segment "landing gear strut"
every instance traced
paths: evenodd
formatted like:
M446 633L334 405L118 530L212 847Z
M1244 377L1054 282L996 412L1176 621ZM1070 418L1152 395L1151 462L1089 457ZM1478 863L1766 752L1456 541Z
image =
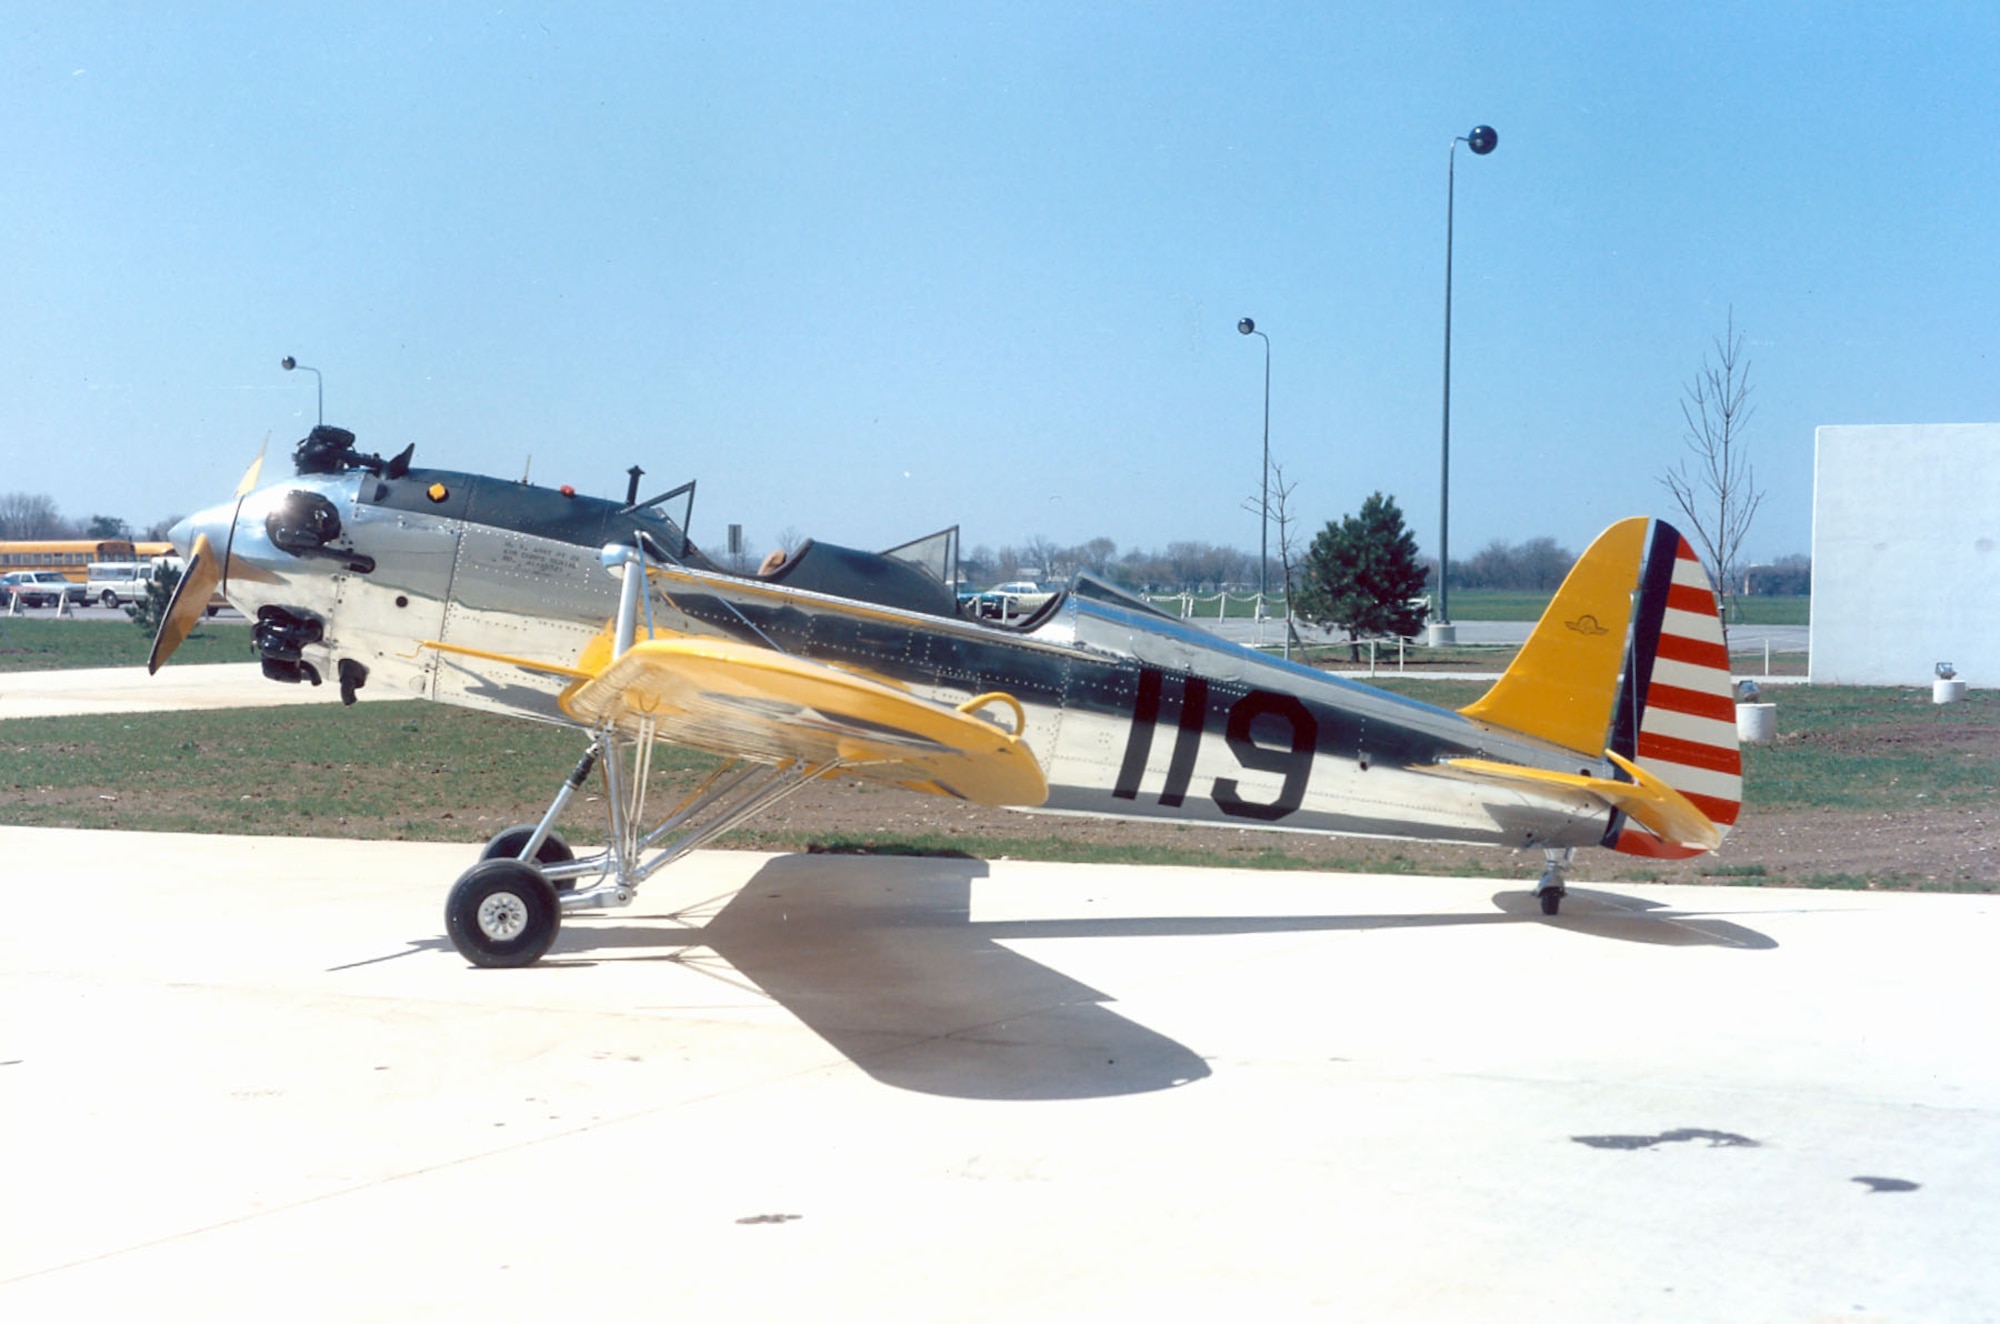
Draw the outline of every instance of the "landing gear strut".
M481 967L532 965L554 944L563 912L629 906L644 879L840 766L796 761L773 766L734 760L715 771L650 831L642 831L653 741L649 724L633 735L606 726L594 731L589 749L560 788L539 824L506 829L489 842L479 863L459 878L446 903L447 932L458 952ZM601 771L609 821L609 844L601 851L579 856L552 830L568 802L595 769Z
M1573 865L1575 848L1545 848L1545 870L1538 883L1536 893L1542 913L1547 916L1558 915L1562 898L1566 895L1564 872Z
M643 829L656 727L652 718L627 714L622 723L609 717L592 729L589 746L536 826L506 829L487 844L482 861L460 877L446 905L447 931L455 947L470 962L483 966L530 965L551 949L563 912L629 906L644 879L806 786L847 766L838 756L820 764L796 758L773 764L731 760L712 773L650 832ZM608 845L601 851L579 857L553 831L567 804L594 772L600 772L609 820ZM617 655L633 647L645 577L643 555L634 549L606 548L606 566L616 558L625 566L615 627Z

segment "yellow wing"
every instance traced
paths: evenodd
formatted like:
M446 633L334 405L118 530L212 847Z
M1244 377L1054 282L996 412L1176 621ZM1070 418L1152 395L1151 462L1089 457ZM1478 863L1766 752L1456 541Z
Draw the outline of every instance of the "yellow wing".
M1007 696L984 695L956 709L929 702L873 680L815 662L732 641L670 637L643 641L599 669L583 664L588 675L565 690L560 701L566 714L586 726L609 722L621 729L726 756L769 762L800 760L816 766L838 763L860 775L991 805L1040 805L1047 796L1046 780L1020 733L1020 706ZM1010 733L977 713L996 703L1012 708L1015 730Z

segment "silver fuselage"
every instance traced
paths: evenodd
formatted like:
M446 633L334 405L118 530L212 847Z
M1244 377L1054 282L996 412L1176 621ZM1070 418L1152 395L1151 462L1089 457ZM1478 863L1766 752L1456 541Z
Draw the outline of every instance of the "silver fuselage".
M460 473L415 469L391 479L364 470L289 478L192 517L174 532L184 556L197 532L228 553L227 598L257 622L268 675L353 685L367 698L416 697L559 723L565 678L459 649L571 667L616 612L620 583L599 555L605 543L631 544L635 531L678 549L650 573L642 631L725 636L860 671L945 705L997 690L1017 698L1026 713L1025 737L1050 784L1044 811L1203 822L1224 826L1563 848L1600 843L1610 812L1584 792L1501 788L1452 775L1446 761L1465 756L1605 777L1605 764L1435 708L1238 647L1158 613L1114 588L1082 576L1048 612L1019 627L709 568L666 519L614 503ZM339 528L318 544L296 532L306 511L320 534Z

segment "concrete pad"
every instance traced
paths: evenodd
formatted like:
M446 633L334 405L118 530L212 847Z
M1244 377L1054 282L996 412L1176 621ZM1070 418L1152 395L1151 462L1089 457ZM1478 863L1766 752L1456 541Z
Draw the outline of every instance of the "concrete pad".
M1994 898L1586 884L1548 921L1522 887L1486 881L703 852L652 881L630 910L570 919L546 964L517 972L470 969L442 938L442 895L473 853L465 847L0 829L0 1318L487 1319L626 1317L965 1319L1171 1317L1511 1320L1981 1319L2000 1311L1990 1227L2000 1208L2000 1059L1992 1052Z
M294 685L265 679L258 663L169 666L150 676L144 666L0 673L0 719L88 714L276 707L305 703L339 702L339 686L331 683Z

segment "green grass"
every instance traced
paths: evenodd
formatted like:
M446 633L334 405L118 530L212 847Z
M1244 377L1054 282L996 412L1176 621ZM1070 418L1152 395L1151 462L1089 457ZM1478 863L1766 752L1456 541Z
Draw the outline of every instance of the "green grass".
M1481 681L1441 680L1402 678L1389 674L1370 679L1361 678L1362 682L1390 692L1436 706L1455 710L1476 700L1490 688L1490 682Z
M1767 688L1763 697L1777 706L1778 738L1768 746L1745 746L1745 805L1752 810L1957 808L1991 803L2000 774L2000 691L1971 691L1965 703L1933 706L1928 690L1802 686ZM1383 675L1368 684L1438 706L1455 709L1475 700L1486 688L1479 682L1401 679Z
M583 750L582 736L566 729L413 700L339 706L315 705L274 709L17 719L0 725L0 821L24 825L434 840L480 840L508 824L540 818L557 781ZM669 790L689 785L716 760L664 746L655 753L657 784Z
M1546 592L1524 592L1483 589L1451 589L1449 596L1450 615L1454 621L1519 621L1532 622L1538 620L1554 594Z
M11 617L0 616L0 672L9 672L145 665L153 637L129 621ZM173 657L173 665L255 661L248 622L233 620L224 622L208 621L197 627Z
M213 830L288 832L341 819L381 824L393 835L443 840L463 831L466 812L537 816L555 780L581 750L581 738L572 731L462 709L411 702L365 702L352 708L313 705L278 709L17 719L0 723L0 819L10 822L167 828L209 823ZM1973 691L1964 703L1934 707L1926 690L1798 686L1766 692L1778 706L1778 740L1769 746L1746 746L1746 805L1762 809L1945 808L1991 803L2000 766L2000 691ZM1377 687L1446 708L1459 708L1483 693L1483 682L1381 678ZM715 764L709 757L662 746L655 765L669 786L686 782ZM78 799L128 789L116 802ZM995 841L991 846L1033 852L1034 845Z
M1453 589L1449 597L1452 617L1459 621L1537 621L1554 594L1480 589ZM1734 597L1729 600L1730 623L1762 625L1805 625L1809 623L1809 597Z
M0 822L27 825L470 841L541 815L556 782L583 744L576 732L437 705L380 701L353 706L0 720ZM1778 741L1745 748L1745 803L1752 814L1824 810L1887 812L1988 810L2000 781L2000 691L1973 691L1964 703L1935 707L1927 689L1788 687L1766 689L1778 712ZM1265 840L1239 842L1191 831L1188 846L1107 844L987 831L826 835L788 827L776 814L732 835L731 843L765 848L1282 868L1344 868L1321 851L1309 862ZM149 641L127 623L0 619L0 669L138 664ZM1697 876L1726 884L1991 890L1980 882L1883 874L1774 877L1755 860L1708 867ZM1384 673L1369 684L1451 710L1484 693L1484 681L1400 679ZM208 624L176 660L243 661L249 651L245 626ZM714 765L708 757L664 747L656 753L656 792L672 795ZM1514 876L1517 859L1468 853L1462 865L1404 859L1410 870ZM580 840L600 834L601 807L580 795L571 812ZM1354 868L1393 872L1400 866L1377 851L1350 861Z
M1804 687L1765 690L1764 698L1777 704L1778 738L1772 745L1745 747L1746 807L1784 806L1876 810L1979 807L1992 804L2000 769L2000 692L1973 690L1962 704L1932 705L1928 689Z
M1735 597L1730 600L1729 620L1733 624L1806 626L1810 623L1810 599L1806 597Z

